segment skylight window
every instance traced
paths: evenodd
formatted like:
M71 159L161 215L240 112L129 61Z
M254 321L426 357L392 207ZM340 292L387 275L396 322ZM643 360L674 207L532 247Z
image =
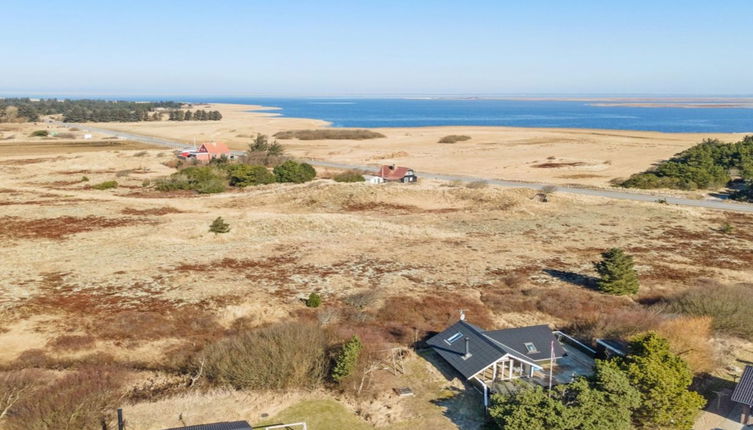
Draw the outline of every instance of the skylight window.
M444 340L449 345L451 345L456 341L462 338L463 336L463 334L459 332Z
M536 353L538 352L538 350L534 344L529 342L525 342L524 345L526 349L529 354Z

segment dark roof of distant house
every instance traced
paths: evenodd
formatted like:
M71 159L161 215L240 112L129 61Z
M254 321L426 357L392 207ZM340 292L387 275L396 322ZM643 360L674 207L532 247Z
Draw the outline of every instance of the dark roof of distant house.
M403 167L392 165L384 165L381 166L377 175L381 177L386 180L398 180L402 179L412 173L412 169L407 167Z
M236 421L232 422L222 422L198 425L193 425L189 426L166 429L164 430L253 430L249 423L245 421Z
M486 331L485 335L502 344L518 352L523 354L531 360L538 361L550 358L553 344L554 352L554 358L562 358L565 354L565 350L555 338L550 328L546 325L539 325L535 326L523 327L490 331ZM528 343L533 344L533 351L530 352L526 345Z
M463 320L460 320L442 332L430 338L427 342L444 359L467 379L479 372L504 356L509 354L519 360L536 366L535 360L489 336L487 332ZM468 340L470 356L465 358L466 342Z
M753 366L747 365L740 380L736 386L731 397L732 401L753 407Z

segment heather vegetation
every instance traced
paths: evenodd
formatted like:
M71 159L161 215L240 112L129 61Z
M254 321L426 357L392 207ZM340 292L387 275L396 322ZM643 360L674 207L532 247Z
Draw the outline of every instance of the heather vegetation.
M661 162L653 169L632 176L620 184L625 187L648 189L657 188L672 188L685 190L708 189L717 189L726 185L732 180L738 178L743 182L739 190L734 193L732 197L741 200L751 200L753 173L753 136L747 136L742 140L735 143L723 143L714 139L708 139L699 144L680 153L668 160Z
M369 130L361 129L314 129L310 130L294 130L278 132L273 136L279 139L317 140L362 140L378 138L385 138L383 134Z

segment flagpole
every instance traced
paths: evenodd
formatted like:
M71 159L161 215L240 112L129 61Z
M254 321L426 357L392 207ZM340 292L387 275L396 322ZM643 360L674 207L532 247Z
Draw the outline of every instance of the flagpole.
M554 354L554 340L551 341L550 358L549 380L549 387L548 385L549 392L549 396L551 395L552 383L553 376Z

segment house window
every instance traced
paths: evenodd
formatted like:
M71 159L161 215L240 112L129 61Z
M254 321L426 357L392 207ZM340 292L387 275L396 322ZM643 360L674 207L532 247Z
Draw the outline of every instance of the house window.
M449 345L462 338L463 336L463 334L459 332L444 340Z
M527 342L525 343L524 344L526 349L529 354L535 353L539 352L538 351L536 347L533 343Z

